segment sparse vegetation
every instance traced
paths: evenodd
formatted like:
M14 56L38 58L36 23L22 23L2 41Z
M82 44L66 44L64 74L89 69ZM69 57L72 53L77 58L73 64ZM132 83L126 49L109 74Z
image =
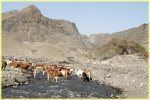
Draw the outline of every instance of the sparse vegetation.
M141 48L142 50L146 50L145 47L140 44L141 43L135 42L135 44L137 48Z
M38 50L32 50L32 53L34 53Z
M74 59L74 57L73 56L69 56L68 55L67 60L69 60L69 61Z
M103 57L101 58L106 57L112 57L116 55L132 54L137 53L137 54L141 54L145 52L146 49L139 43L134 41L123 39L115 38L110 39L107 43L106 43L103 45L99 47L94 50L94 53L96 57L101 57L99 58Z

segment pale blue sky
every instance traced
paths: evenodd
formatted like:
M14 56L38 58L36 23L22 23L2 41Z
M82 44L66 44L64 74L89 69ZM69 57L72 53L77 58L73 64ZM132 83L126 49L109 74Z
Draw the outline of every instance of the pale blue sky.
M122 31L135 27L137 27L145 23L148 23L148 2L2 2L2 13L5 12L15 10L15 9L20 10L27 6L31 5L32 4L39 8L39 9L44 16L53 19L62 19L70 21L75 23L80 33L81 34L85 34L89 36L90 34L105 33L110 33Z

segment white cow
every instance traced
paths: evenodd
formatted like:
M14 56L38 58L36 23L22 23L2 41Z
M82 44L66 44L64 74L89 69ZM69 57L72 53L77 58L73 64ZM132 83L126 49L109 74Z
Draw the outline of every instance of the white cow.
M82 77L82 75L83 71L78 69L76 71L75 69L75 74L76 72L77 76Z

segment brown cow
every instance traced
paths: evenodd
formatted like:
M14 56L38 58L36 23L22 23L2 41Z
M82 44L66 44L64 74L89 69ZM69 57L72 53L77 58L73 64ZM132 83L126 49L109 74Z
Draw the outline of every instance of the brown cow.
M33 69L33 70L34 79L38 70L43 71L43 76L45 72L45 67L41 66L35 66Z
M67 70L69 71L69 75L70 74L75 70L74 67L66 66L68 67L62 67L62 69Z
M57 69L57 67L50 65L45 66L45 69L48 70L53 70Z
M64 75L66 80L68 79L69 75L69 71L64 69L61 69L60 73L61 71L62 75Z
M36 64L34 68L35 69L37 69L38 71L38 69L42 71L43 71L43 75L44 75L46 68L47 65L45 64Z
M4 61L2 64L2 69L4 69L4 72L7 65L7 61Z
M17 69L19 64L20 63L17 63L13 60L9 65L10 67L14 68L14 72L16 67Z
M55 77L56 81L57 83L57 79L63 75L61 74L63 73L59 72L59 70L48 70L47 73L47 79L49 82L49 76L52 76L53 78L53 82Z
M69 74L71 74L74 70L75 72L75 68L74 67L66 66L67 69L69 69Z
M28 74L29 69L33 66L32 65L31 63L19 63L18 66L19 70L20 68L22 73L24 68Z

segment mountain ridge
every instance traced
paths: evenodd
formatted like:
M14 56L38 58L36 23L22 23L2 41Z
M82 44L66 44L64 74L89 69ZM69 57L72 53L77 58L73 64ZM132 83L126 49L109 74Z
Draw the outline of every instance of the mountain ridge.
M26 55L25 51L26 52L30 54L27 55L32 56L36 55L35 56L54 58L60 58L64 59L68 56L74 57L75 58L79 60L84 59L84 60L89 59L93 59L92 53L94 49L94 48L98 47L103 44L109 39L115 37L119 38L117 37L128 39L134 39L131 37L135 36L134 40L139 40L141 44L142 43L144 44L143 40L148 48L148 33L147 28L148 30L148 26L147 24L141 25L141 26L137 28L133 28L125 31L113 33L113 35L109 34L110 33L104 34L95 34L92 36L88 37L80 34L78 28L77 28L75 23L65 20L48 18L42 15L40 10L35 6L34 5L30 5L30 6L24 8L20 11L16 10L3 13L2 14L2 40L5 42L2 42L3 47L2 54L5 55L5 54L9 55L9 53L12 55L18 55L18 54L16 49L12 52L9 51L11 50L13 46L17 48L20 47L19 52L18 50L19 54L23 54ZM129 33L134 36L129 37ZM4 41L7 37L10 39ZM142 37L139 33L143 33ZM15 42L13 43L9 42L11 41ZM21 50L25 50L21 52L20 52ZM138 37L140 38L136 38L136 36Z
M2 41L3 39L2 46L3 46L2 55L20 55L24 56L24 55L28 56L37 57L37 56L41 57L45 57L51 59L65 60L66 58L70 56L77 60L81 60L91 56L86 52L88 52L88 48L92 46L84 41L82 36L79 32L77 27L75 23L65 20L60 20L48 18L42 15L40 11L36 6L32 5L29 6L24 8L20 11L16 10L3 13L2 14ZM11 51L12 47L16 48L20 47L19 51L15 49L10 52L6 51ZM10 39L6 40L4 40L8 38ZM14 42L9 42L12 41Z
M113 33L112 34L108 33L98 34L91 34L89 37L89 41L96 45L96 46L100 46L102 45L107 41L112 38L120 38L124 39L133 40L138 42L143 45L148 49L148 24L143 24L138 27L131 28L127 30L122 31Z
M29 6L24 8L20 11L16 10L8 12L2 14L2 27L3 35L8 35L12 37L14 39L21 42L21 41L36 42L47 42L52 43L57 45L58 44L62 42L66 43L65 41L73 46L81 47L82 48L86 48L86 45L85 45L81 35L78 30L75 24L76 23L71 23L70 21L62 20L51 19L43 16L40 11L36 6L32 5ZM71 40L69 39L70 37L71 39ZM72 42L69 41L73 40L72 41ZM63 38L65 39L62 39Z

